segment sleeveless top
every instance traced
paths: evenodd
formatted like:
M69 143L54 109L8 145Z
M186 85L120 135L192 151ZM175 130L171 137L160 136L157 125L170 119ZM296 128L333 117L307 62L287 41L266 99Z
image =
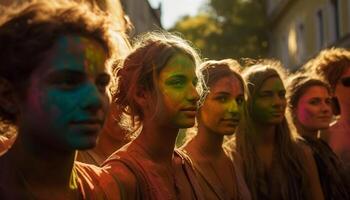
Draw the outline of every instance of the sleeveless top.
M75 182L77 193L77 198L84 200L121 200L118 180L110 175L104 170L100 168L90 165L82 163L75 162L72 170L72 177ZM8 200L17 199L36 199L31 192L27 190L28 186L24 178L21 180L20 174L17 170L13 168L9 168L10 165L6 165L0 161L0 177L3 181L4 185L0 184L0 199ZM19 181L23 188L24 187L26 191L22 193L17 191L17 188L12 188L12 185L17 185Z
M75 162L74 168L76 173L76 177L78 182L78 186L83 199L96 200L121 200L120 191L120 185L118 179L111 175L107 173L104 169L91 165L79 162Z
M96 166L100 166L104 161L93 149L89 149L89 150L82 151L78 151L77 155L76 160L83 163L91 164Z
M313 156L315 160L317 167L321 185L325 199L330 200L346 199L350 199L349 182L346 177L350 176L344 172L346 172L343 164L337 156L331 149L326 142L320 139L315 139L307 137L304 137L304 142L311 148L313 152Z
M179 198L171 195L171 193L167 187L164 187L164 183L162 179L156 170L149 170L152 169L156 169L156 164L152 161L148 159L144 156L147 155L143 150L134 148L128 148L127 151L120 150L114 153L103 163L103 167L105 168L113 175L114 164L119 163L123 164L133 173L135 177L137 182L136 195L136 199L149 200L171 200ZM190 199L196 200L203 199L201 189L197 181L193 167L191 162L189 158L182 152L178 150L174 150L174 158L178 158L181 159L181 167L188 181L191 186L192 193ZM181 186L177 185L176 188L181 194ZM176 174L174 174L174 181L176 186ZM124 195L124 191L121 191L123 197Z
M207 199L216 200L214 199L221 200L227 200L231 199L222 188L212 181L203 170L199 163L195 162L192 158L193 166L194 166L197 177L200 181L202 189L204 192L205 198ZM234 200L251 200L250 192L249 191L244 179L242 172L239 167L238 163L236 163L234 157L229 155L234 153L230 152L224 151L232 162L232 170L231 172L227 172L228 175L231 174L235 180L235 195ZM186 150L183 149L181 150L188 154ZM189 157L191 157L190 154Z

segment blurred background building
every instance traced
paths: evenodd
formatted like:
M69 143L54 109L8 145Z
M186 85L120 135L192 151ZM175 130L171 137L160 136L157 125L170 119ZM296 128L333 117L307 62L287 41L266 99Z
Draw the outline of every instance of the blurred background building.
M334 46L350 48L350 0L267 0L266 4L269 33L269 49L268 56L280 59L289 69L294 70L298 68L309 59L317 54L321 50L325 48Z
M132 36L135 35L145 32L149 31L162 29L161 20L160 22L161 12L161 5L160 3L158 8L152 8L148 0L121 0L121 2L125 12L128 16L134 27L134 29L131 33Z

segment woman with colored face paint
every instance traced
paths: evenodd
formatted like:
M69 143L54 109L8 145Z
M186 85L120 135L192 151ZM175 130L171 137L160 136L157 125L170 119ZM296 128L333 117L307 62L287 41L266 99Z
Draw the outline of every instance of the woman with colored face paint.
M123 145L126 144L129 139L127 136L128 131L123 129L118 123L114 116L118 115L113 111L116 109L112 108L108 115L103 130L100 134L99 141L94 149L91 149L83 151L79 151L77 156L77 160L86 163L93 164L98 166L112 153ZM114 29L119 30L118 34L114 34L113 38L118 46L118 53L122 55L119 56L125 56L129 49L129 46L125 36L124 37L124 32L126 32L130 25L126 19L119 0L74 0L75 2L82 3L86 3L94 8L97 8L111 16L110 17L113 22ZM17 131L9 130L9 126L4 125L0 125L0 155L6 153L8 149L12 146L16 138ZM22 4L28 2L28 0L18 0L14 1L0 1L4 6L9 6L12 4Z
M75 154L77 149L88 149L95 146L98 133L101 130L109 103L109 97L107 87L110 81L110 74L107 65L108 59L114 55L116 47L111 39L111 28L105 16L97 10L92 11L89 7L69 1L46 1L35 1L14 7L7 7L0 20L0 85L1 119L15 126L18 131L18 136L12 148L0 158L0 199L120 199L120 195L117 180L102 169L75 161Z
M318 177L317 170L311 151L307 146L297 142L295 136L290 130L284 114L286 106L285 90L283 82L284 76L280 63L264 60L248 68L243 72L243 76L248 85L249 95L247 101L248 116L246 118L245 125L239 128L236 134L236 149L243 161L243 167L245 179L253 199L289 199L293 200L302 199L323 199L323 196Z
M299 135L303 137L305 143L312 149L314 158L316 162L323 192L326 199L350 199L350 196L348 191L345 173L343 164L327 144L323 140L318 138L318 134L320 130L328 128L332 118L331 103L331 90L329 85L323 80L315 76L297 74L289 82L287 95L288 101L288 111Z
M101 132L100 132L97 144L95 148L82 151L78 152L76 160L81 162L95 165L99 166L115 151L130 141L131 139L129 136L132 131L128 127L124 127L120 122L119 116L119 112L116 105L113 103L115 100L111 98L111 104L103 127ZM130 46L128 42L124 36L123 38L123 33L127 31L128 26L131 25L125 19L125 14L122 8L121 4L119 0L88 0L86 1L92 5L95 5L103 11L108 13L112 18L113 24L116 25L116 29L121 30L125 30L120 33L113 35L113 39L116 40L118 47L118 60L124 57L128 54L130 50ZM113 86L115 87L110 87L111 92L112 94L117 86ZM79 2L80 0L74 0Z
M174 151L176 138L180 128L192 127L195 122L196 108L199 97L197 90L197 68L199 61L199 57L192 47L184 40L168 33L147 33L137 40L133 50L125 60L117 74L118 82L118 89L115 95L116 103L123 115L131 118L131 125L136 125L141 129L139 135L131 142L123 147L106 160L103 168L119 177L124 186L123 194L128 199L202 199L202 195L193 170L187 157L179 151Z
M315 58L311 60L304 66L306 70L312 70L326 79L329 83L332 89L333 113L337 116L336 121L332 123L327 131L323 131L321 135L322 137L345 164L349 175L350 173L350 100L350 51L342 48L332 48L321 51Z
M208 92L197 114L197 124L195 136L182 148L190 157L194 165L200 183L204 193L205 199L250 199L250 195L240 170L235 166L230 157L232 155L226 153L223 148L224 136L228 136L233 135L242 118L246 91L245 84L242 78L239 74L240 66L235 60L229 59L218 61L210 61L204 62L201 66L201 70L205 83L208 88Z

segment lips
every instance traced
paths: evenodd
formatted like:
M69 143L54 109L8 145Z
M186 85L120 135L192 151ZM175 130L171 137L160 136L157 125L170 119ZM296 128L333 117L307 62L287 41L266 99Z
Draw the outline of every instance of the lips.
M179 110L181 111L181 112L190 117L195 117L197 112L197 108L195 107L187 107Z
M323 120L331 120L331 116L319 116L318 119Z
M95 132L99 131L102 127L103 123L103 120L97 119L87 119L85 120L78 120L71 122L71 124L72 126L81 130L85 132Z
M232 126L237 126L239 124L240 120L237 118L226 118L221 120L222 122Z
M282 112L272 112L271 115L277 117L284 116L285 113L281 111Z

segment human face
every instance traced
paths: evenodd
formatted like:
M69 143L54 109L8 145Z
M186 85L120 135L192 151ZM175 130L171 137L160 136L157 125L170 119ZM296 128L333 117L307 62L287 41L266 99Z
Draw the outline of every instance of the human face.
M101 128L109 105L109 96L106 88L110 80L110 76L105 66L106 54L104 50L100 44L88 38L68 35L60 37L41 64L34 70L29 79L29 83L26 93L26 97L20 105L21 113L19 126L24 135L31 138L42 146L70 151L77 149L86 149L94 147L96 143L97 135Z
M282 81L279 77L275 76L265 80L257 93L253 98L253 111L252 115L254 119L258 122L262 124L267 124L276 125L282 122L285 116L286 101L285 94L286 92Z
M344 70L344 71L337 84L336 83L335 91L335 95L337 98L342 108L343 107L350 107L350 100L349 102L350 94L350 86L347 86L347 80L350 79L350 66Z
M175 128L186 128L194 126L197 107L196 108L199 97L197 90L196 91L197 77L195 71L196 67L193 61L187 56L180 54L176 54L171 58L166 65L160 72L158 80L158 88L160 92L158 108L158 115L156 120L160 123L168 124Z
M227 76L219 80L210 87L210 91L205 100L199 112L200 116L199 123L200 123L211 132L222 135L229 135L233 134L239 122L240 118L240 114L242 111L242 105L244 100L244 96L243 91L240 80L235 76Z
M331 121L332 116L331 109L331 99L330 95L328 91L325 87L321 86L312 86L308 88L300 98L297 104L296 110L296 114L297 120L302 126L309 130L318 130L328 128Z

